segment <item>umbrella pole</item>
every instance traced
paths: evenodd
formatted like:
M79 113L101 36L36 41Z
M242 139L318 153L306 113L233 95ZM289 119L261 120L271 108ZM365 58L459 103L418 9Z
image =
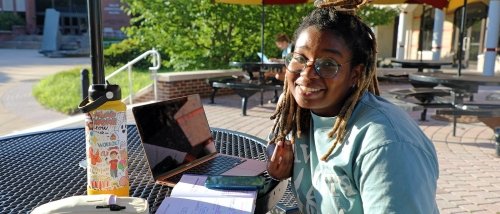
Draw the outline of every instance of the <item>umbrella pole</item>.
M459 30L459 45L457 55L458 53L458 76L461 76L462 61L464 41L464 35L466 20L467 4L467 0L464 0L464 5L462 11L461 22Z
M88 0L87 4L88 8L89 33L91 49L90 55L92 68L92 76L93 84L104 84L105 82L103 60L102 36L101 25L102 27L101 20L101 0Z
M423 40L424 38L423 33L424 29L425 13L426 7L427 6L423 5L422 14L421 13L420 24L419 41L419 46L418 48L420 52L420 61L424 60L423 59Z
M264 39L265 22L265 9L264 4L262 4L261 21L262 25L261 23L261 52L264 57L264 43L265 37ZM263 61L263 57L261 57L261 63L265 62Z
M458 57L458 76L461 76L462 61L463 49L464 31L466 20L466 16L467 0L464 0L464 5L462 11L461 22L459 30L459 38ZM456 108L454 108L453 125L453 127L456 127L457 119L456 112ZM456 136L456 132L454 128L453 132L453 136ZM456 101L456 94L454 94L454 98Z

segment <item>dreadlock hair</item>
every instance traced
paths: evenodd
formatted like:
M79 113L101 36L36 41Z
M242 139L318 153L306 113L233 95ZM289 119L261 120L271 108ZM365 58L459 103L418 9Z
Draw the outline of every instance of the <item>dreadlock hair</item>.
M317 8L304 18L294 35L294 40L296 40L299 34L307 28L312 26L321 31L331 32L343 39L348 47L352 52L351 68L357 65L364 65L365 70L357 82L352 93L348 97L344 103L331 130L328 135L331 138L335 137L332 145L327 152L320 159L326 161L333 151L338 143L342 142L346 136L347 131L346 127L355 106L364 92L367 91L379 96L379 90L376 75L375 61L376 57L376 41L375 36L370 27L363 23L359 17L351 12L338 11L331 7L324 7L322 8ZM291 133L291 142L294 143L296 137L300 137L302 132L309 131L310 126L311 114L310 110L301 108L296 102L290 90L285 76L283 93L271 118L275 121L272 131L272 137L269 143L274 143L278 141L283 141L287 135Z

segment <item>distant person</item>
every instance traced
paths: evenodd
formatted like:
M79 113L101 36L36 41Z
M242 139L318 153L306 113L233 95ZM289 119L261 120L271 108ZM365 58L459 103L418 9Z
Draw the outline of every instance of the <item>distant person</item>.
M291 42L290 38L286 34L282 33L276 35L275 43L277 47L281 50L282 50L281 59L279 60L283 60L286 56L288 54L292 52L293 50L293 45Z
M433 144L407 112L380 96L376 75L376 38L370 27L361 21L351 8L358 8L360 1L328 0L304 18L295 33L295 50L286 56L285 63L287 69L283 92L271 117L275 122L270 134L268 168L268 172L271 177L280 180L291 178L291 186L301 213L407 213L430 214L439 213L436 201L437 180L439 173L437 155Z
M284 58L290 53L293 51L293 44L292 44L290 39L287 34L282 33L280 33L276 35L275 43L278 48L282 51L281 56L281 58L271 58L270 61L275 62L284 62ZM286 70L283 68L282 70L277 72L273 72L266 76L274 76L275 79L282 81L284 80L284 78Z

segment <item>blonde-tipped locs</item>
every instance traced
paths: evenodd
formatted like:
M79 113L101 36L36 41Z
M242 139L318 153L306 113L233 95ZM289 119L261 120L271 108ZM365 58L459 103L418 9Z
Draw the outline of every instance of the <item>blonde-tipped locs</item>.
M343 105L333 125L332 129L329 133L329 137L334 139L329 149L320 159L326 161L338 144L344 140L348 131L347 128L348 122L357 103L365 91L368 91L379 96L379 90L376 75L375 58L376 60L376 40L374 35L369 26L362 22L359 17L351 13L346 13L337 11L333 8L318 8L305 18L295 33L295 39L304 30L312 26L322 31L329 31L344 39L352 53L351 68L358 65L363 65L366 71L362 73L348 98ZM310 127L311 114L309 110L299 107L295 101L289 89L286 78L283 91L275 111L271 117L275 122L272 130L273 136L270 143L284 140L290 133L293 143L296 137L301 137L302 132L308 132Z

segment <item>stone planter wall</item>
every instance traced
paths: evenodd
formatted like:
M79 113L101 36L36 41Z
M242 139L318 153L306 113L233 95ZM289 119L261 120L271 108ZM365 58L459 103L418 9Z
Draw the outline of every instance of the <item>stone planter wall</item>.
M12 31L0 31L0 41L8 41L12 39L13 38Z
M200 94L201 97L209 97L213 89L209 85L207 79L212 78L221 77L242 76L243 72L240 70L203 70L205 71L181 72L163 73L158 75L158 100L164 100L192 94ZM154 93L152 85L138 92L134 96L134 103L154 100ZM233 91L229 89L219 89L217 95L233 94ZM121 96L129 96L125 94Z

